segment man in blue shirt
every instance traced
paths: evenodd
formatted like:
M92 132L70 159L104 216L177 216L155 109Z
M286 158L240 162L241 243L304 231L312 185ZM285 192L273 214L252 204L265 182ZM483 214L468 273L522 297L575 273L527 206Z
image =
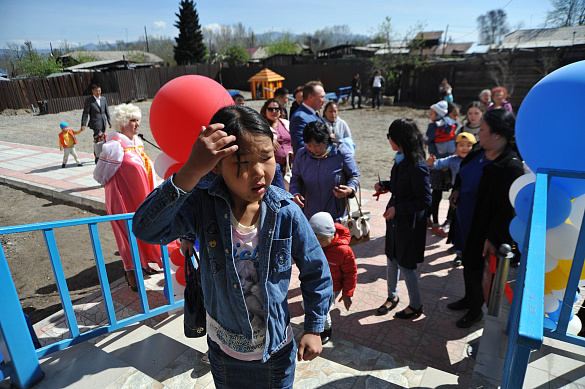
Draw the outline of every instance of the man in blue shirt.
M310 81L303 87L303 101L301 105L291 117L290 126L290 132L293 150L295 156L299 149L305 146L303 139L303 131L306 125L307 124L314 121L320 121L324 122L319 112L326 101L324 88L322 83L318 81Z

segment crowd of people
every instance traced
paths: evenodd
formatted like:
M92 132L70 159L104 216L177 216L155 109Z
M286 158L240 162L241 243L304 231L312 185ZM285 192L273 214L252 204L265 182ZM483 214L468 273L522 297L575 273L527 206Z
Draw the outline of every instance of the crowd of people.
M348 216L348 199L355 196L360 184L360 172L354 157L356 146L347 123L339 117L338 103L326 101L324 85L317 80L294 89L288 111L289 91L280 87L258 112L246 106L243 95L234 95L234 105L220 109L200 134L185 165L156 188L152 164L137 135L141 117L140 109L129 103L114 107L114 134L108 134L96 155L95 179L105 187L108 214L134 212L133 231L138 240L142 270L146 275L156 272L148 263L161 264L157 245L192 236L198 238L203 293L206 307L210 367L217 387L255 386L262 381L285 387L293 386L295 360L314 360L331 337L333 327L329 313L337 299L349 311L357 283L357 264L350 245L351 235L344 223ZM373 190L392 193L383 216L386 220L385 251L387 259L387 299L374 313L385 316L399 305L398 281L402 273L409 297L408 306L393 317L412 321L424 313L417 268L425 259L427 229L452 243L457 265L464 265L465 297L448 305L448 309L468 311L455 325L466 329L483 318L481 281L485 255L494 254L502 243L513 243L507 228L515 213L507 198L510 184L524 172L514 141L515 118L504 87L485 90L463 109L464 120L459 124L460 106L454 102L453 87L444 79L440 87L440 100L429 108L429 126L423 133L411 118L395 119L386 132L390 149L397 153L388 180L379 180ZM293 262L299 269L305 316L304 333L296 348L288 311L287 294ZM124 223L112 223L129 287L136 291L136 281ZM373 107L380 106L384 79L378 70L370 81ZM106 103L94 95L88 105L97 105L103 117L90 123L100 123L95 135L100 135L110 118ZM352 81L352 107L362 107L362 83L357 72ZM437 215L443 191L451 191L447 220L442 224ZM60 145L74 147L75 133L63 122Z

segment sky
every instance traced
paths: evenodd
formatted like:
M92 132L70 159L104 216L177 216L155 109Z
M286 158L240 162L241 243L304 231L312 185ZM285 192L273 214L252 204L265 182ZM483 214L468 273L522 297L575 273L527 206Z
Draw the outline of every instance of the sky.
M277 1L255 0L201 0L195 2L201 25L207 27L240 23L257 34L273 31L291 32L295 34L312 33L319 29L341 25L348 25L352 33L371 36L378 30L378 26L389 16L397 39L402 39L412 27L423 23L425 31L444 31L453 42L474 42L478 41L477 17L495 9L502 9L506 12L511 31L518 29L542 28L548 11L552 8L550 0L494 0L488 1L466 0L364 0L291 0ZM175 26L180 0L102 0L94 2L71 0L0 0L0 48L4 48L11 42L20 44L29 39L37 49L49 48L49 42L56 49L65 41L74 46L100 42L135 41L147 30L148 36L176 37L179 33Z

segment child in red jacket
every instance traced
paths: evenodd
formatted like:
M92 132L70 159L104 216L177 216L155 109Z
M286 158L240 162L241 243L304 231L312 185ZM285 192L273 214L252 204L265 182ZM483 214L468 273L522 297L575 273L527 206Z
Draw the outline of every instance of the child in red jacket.
M333 287L334 295L333 304L341 292L342 294L341 298L337 301L343 301L345 307L348 311L352 303L352 298L357 282L357 267L354 254L349 244L351 239L351 235L349 230L341 224L335 223L331 215L327 212L320 212L313 215L310 220L310 224L321 246L328 261L333 282ZM321 335L322 344L326 344L330 339L332 332L332 326L330 313L328 312L324 329Z
M70 154L72 155L77 163L77 166L81 167L82 165L75 150L75 146L78 142L75 136L83 131L83 128L79 131L75 132L71 130L66 122L60 122L61 133L59 135L59 146L60 150L64 150L64 155L62 164L62 168L65 168Z

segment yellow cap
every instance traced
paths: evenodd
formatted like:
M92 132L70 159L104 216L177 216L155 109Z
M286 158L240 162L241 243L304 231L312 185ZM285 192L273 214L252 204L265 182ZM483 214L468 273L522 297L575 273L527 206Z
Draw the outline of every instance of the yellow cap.
M476 143L476 140L475 135L472 134L468 132L462 132L456 136L456 143L463 142L468 142L474 144Z

